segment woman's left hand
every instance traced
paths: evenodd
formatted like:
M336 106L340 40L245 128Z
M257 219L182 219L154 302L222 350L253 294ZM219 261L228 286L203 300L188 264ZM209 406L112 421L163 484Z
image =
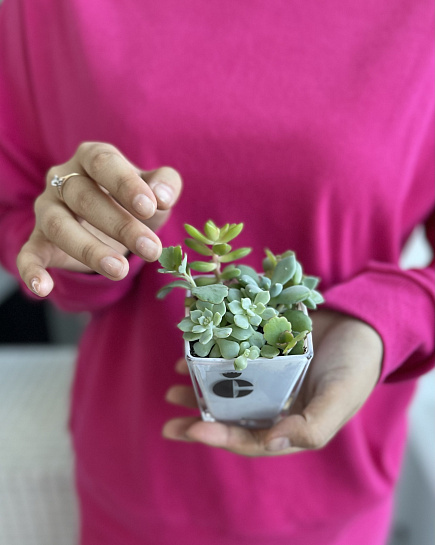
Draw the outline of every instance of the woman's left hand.
M333 311L319 310L312 313L315 355L292 413L270 429L250 430L238 426L204 422L199 417L184 417L168 421L163 428L163 436L169 439L202 443L247 456L265 456L289 454L308 449L319 449L325 446L366 401L376 384L380 374L383 351L383 344L377 332L364 322ZM166 400L174 404L192 408L197 407L193 389L187 386L176 385L168 390ZM177 364L177 370L182 374L188 374L186 362L181 359Z

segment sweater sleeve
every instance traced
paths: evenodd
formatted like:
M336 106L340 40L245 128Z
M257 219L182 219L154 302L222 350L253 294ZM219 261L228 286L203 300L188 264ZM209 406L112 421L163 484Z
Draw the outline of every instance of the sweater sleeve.
M40 120L43 115L36 103L34 89L36 80L28 54L27 35L22 31L20 2L6 2L0 8L0 112L0 186L0 262L4 268L17 278L23 288L29 293L28 289L20 279L16 265L16 258L22 246L28 238L34 226L33 204L37 196L43 191L45 174L53 162L41 126ZM133 255L130 260L130 272L124 280L114 282L96 274L83 274L51 269L55 285L53 292L48 298L66 311L94 311L112 303L123 296L131 287L135 277L145 262Z
M435 301L434 290L435 278L434 261L431 265L423 269L403 270L398 266L377 262L370 262L365 269L349 280L331 288L325 293L326 307L355 317L371 325L381 336L384 347L384 353L380 381L391 382L415 378L427 371L434 365L434 305ZM434 236L435 214L426 224L428 237L434 248Z

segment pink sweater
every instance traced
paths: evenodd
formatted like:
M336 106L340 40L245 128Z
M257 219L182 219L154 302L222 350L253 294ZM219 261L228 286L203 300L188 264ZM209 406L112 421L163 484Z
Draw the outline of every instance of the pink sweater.
M415 226L428 221L433 210L433 5L427 0L368 1L347 3L336 0L247 1L109 0L5 0L0 9L0 201L1 263L16 275L15 257L33 226L32 202L43 188L45 170L68 159L82 140L111 142L145 170L168 164L179 170L186 184L182 199L160 235L165 246L183 241L182 222L200 225L211 216L217 223L245 221L246 226L239 242L259 249L247 262L258 268L265 245L278 252L293 248L309 274L320 275L328 306L369 322L381 334L385 348L381 380L367 403L323 450L269 459L248 459L200 445L172 443L161 438L162 423L181 412L163 401L166 388L178 381L172 365L182 354L182 340L174 325L182 314L182 293L157 302L154 293L168 279L134 255L127 279L116 284L100 276L52 271L56 284L50 299L68 311L92 311L92 321L83 338L72 397L71 426L77 458L77 482L82 508L82 537L84 545L382 545L388 529L393 487L398 475L406 434L406 411L418 376L431 366L433 349L433 269L402 271L397 262L405 241Z

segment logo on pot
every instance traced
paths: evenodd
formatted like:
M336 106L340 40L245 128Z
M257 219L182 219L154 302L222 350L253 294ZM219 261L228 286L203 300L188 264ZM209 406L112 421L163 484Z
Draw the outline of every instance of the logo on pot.
M230 380L223 380L218 382L214 384L213 389L213 393L219 397L230 398L238 398L247 396L253 392L253 384L248 381L236 378L242 374L240 373L226 373L222 375L231 378Z

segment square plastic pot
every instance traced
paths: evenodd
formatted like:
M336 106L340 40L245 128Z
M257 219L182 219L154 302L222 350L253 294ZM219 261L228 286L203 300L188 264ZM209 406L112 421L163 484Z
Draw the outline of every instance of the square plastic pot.
M313 355L312 337L310 332L305 341L305 353L301 355L278 356L272 359L260 358L250 361L244 371L234 371L234 361L221 358L199 358L191 354L190 343L185 342L185 354L196 396L203 420L211 422L218 421L257 429L270 427L283 417L288 415L298 393Z

